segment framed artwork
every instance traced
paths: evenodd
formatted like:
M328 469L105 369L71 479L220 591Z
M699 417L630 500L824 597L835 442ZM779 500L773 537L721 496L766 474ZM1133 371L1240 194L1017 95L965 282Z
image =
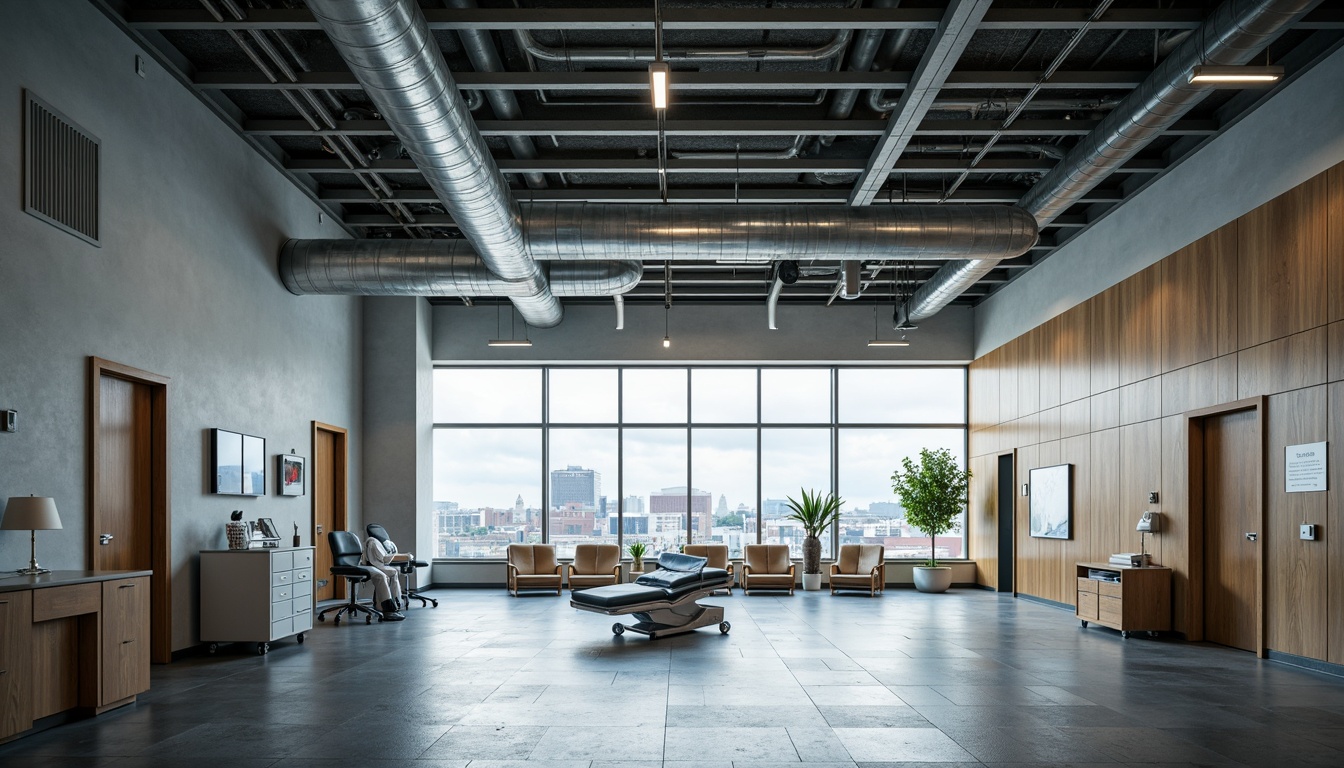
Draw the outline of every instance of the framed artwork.
M239 495L243 494L243 434L220 429L211 429L211 466L213 471L210 485L211 493L220 494Z
M269 539L280 539L278 532L270 518L259 518L257 522L259 530L264 538Z
M306 468L306 461L305 457L292 454L280 454L278 458L278 475L279 493L283 496L300 496L305 494Z
M1071 464L1063 464L1049 467L1036 468L1029 470L1029 482L1030 536L1039 538L1071 539L1072 487Z
M265 456L265 439L261 437L242 435L242 495L248 495L257 496L265 494L266 467Z

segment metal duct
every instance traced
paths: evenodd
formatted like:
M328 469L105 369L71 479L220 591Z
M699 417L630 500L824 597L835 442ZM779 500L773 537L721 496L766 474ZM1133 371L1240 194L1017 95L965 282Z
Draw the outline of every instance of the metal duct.
M786 62L815 62L832 58L843 52L852 37L852 30L838 32L830 42L815 48L740 48L666 49L662 52L662 60L701 62L746 59L757 61ZM539 60L562 64L583 63L645 63L654 61L658 58L653 48L610 47L556 48L539 44L528 31L522 29L513 31L518 44L527 54Z
M465 52L477 72L502 72L506 71L488 31L477 29L458 29L457 33L462 43ZM522 110L513 91L491 89L485 92L485 98L489 101L497 119L502 120L517 120L522 118ZM530 137L510 135L506 139L514 158L526 160L538 158L535 145ZM529 188L547 188L547 182L543 173L534 172L522 174ZM462 9L478 8L477 0L446 0L449 7Z
M861 283L863 262L850 260L842 263L843 269L840 284L840 295L842 299L853 300L860 296L862 289Z
M1043 225L1051 221L1178 120L1210 92L1208 88L1188 83L1191 69L1198 64L1239 65L1247 63L1304 14L1319 4L1319 0L1226 0L1205 23L1169 55L1141 85L1132 92L1066 155L1065 159L1031 188L1018 205ZM935 314L996 266L997 260L957 260L944 265L898 310L895 318L898 326L916 323Z
M525 320L536 328L558 325L564 313L539 265L526 254L517 205L476 126L415 0L308 0L308 7L398 138L490 271L503 280L523 286L511 299Z
M866 73L871 69L887 31L878 28L860 31L848 56L847 67L850 71ZM859 93L859 89L841 89L834 92L827 118L831 120L844 120L849 118L857 101ZM899 0L874 0L872 8L893 8L899 5ZM817 139L822 146L830 146L834 141L835 135L825 135Z
M1037 226L1031 215L1013 206L975 205L962 206L884 205L879 206L674 204L529 203L523 206L523 226L528 252L535 260L742 260L819 259L873 261L888 259L923 260L955 259L974 254L987 259L1011 258L1026 252L1037 240Z
M769 330L777 330L776 319L777 303L784 284L777 275L773 280L768 296L767 303L767 317Z
M536 285L527 282L502 280L488 269L465 240L289 240L283 247L279 258L280 276L287 290L297 295L318 295L524 297L536 294ZM609 261L561 262L549 265L550 288L556 296L567 297L619 295L636 287L643 273L640 261Z

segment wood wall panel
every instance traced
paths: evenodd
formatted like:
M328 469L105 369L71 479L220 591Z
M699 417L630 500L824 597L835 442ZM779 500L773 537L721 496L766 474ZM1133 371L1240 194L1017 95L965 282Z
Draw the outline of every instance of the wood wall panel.
M1120 286L1114 286L1089 300L1090 307L1089 320L1090 327L1088 352L1090 365L1090 393L1095 394L1119 387L1119 303Z
M1020 363L1022 343L1021 338L1011 341L1003 347L1003 353L1000 364L999 391L999 421L1003 423L1012 421L1020 415L1018 411L1018 377L1017 370Z
M1170 416L1238 399L1237 394L1237 354L1232 354L1167 373L1162 375L1162 416Z
M1329 608L1327 628L1327 661L1344 665L1344 610L1339 609L1344 603L1344 528L1340 527L1344 519L1344 470L1344 383L1329 384L1327 392L1329 454L1329 467L1327 503L1327 513L1323 533L1327 554L1327 604Z
M1162 468L1162 430L1160 421L1153 420L1120 427L1120 487L1117 523L1118 552L1141 552L1140 535L1134 530L1143 511L1160 511L1159 506L1147 503L1147 494L1152 491L1160 491ZM1149 536L1147 546L1155 562L1163 562L1162 535Z
M1326 271L1325 267L1327 182L1325 174L1320 174L1239 219L1238 292L1238 341L1242 349L1323 325L1326 320Z
M1186 634L1190 631L1189 613L1191 605L1189 569L1190 565L1189 548L1191 524L1188 506L1189 460L1186 417L1178 415L1161 419L1161 475L1159 508L1163 515L1162 532L1155 537L1161 540L1162 559L1154 561L1173 569L1173 630Z
M1076 603L1076 589L1075 574L1071 568L1059 568L1060 563L1072 563L1089 558L1089 532L1095 525L1096 513L1095 498L1091 497L1095 464L1091 436L1082 435L1059 441L1059 455L1051 455L1052 464L1073 464L1074 510L1071 539L1062 541L1054 540L1041 540L1043 549L1048 545L1052 545L1054 559L1050 565L1054 600L1071 604ZM1041 455L1046 458L1044 450Z
M1017 374L1017 413L1019 417L1034 414L1040 409L1040 335L1038 331L1032 331L1019 338Z
M1120 552L1117 528L1113 521L1119 511L1120 471L1120 429L1108 429L1090 433L1090 494L1085 505L1087 544L1084 559L1103 561L1113 553Z
M1284 491L1284 452L1287 445L1327 440L1326 387L1320 386L1269 397L1265 484L1266 506L1265 554L1268 577L1266 588L1267 644L1270 649L1318 659L1326 658L1327 582L1325 540L1303 541L1298 538L1298 525L1302 522L1325 523L1326 492L1288 493Z
M1119 390L1119 424L1124 425L1160 418L1162 401L1161 392L1162 379L1159 375L1123 386Z
M1327 381L1332 382L1344 380L1344 322L1332 322L1327 327L1326 353L1327 363Z
M1344 165L1339 165L1327 172L1327 269L1328 321L1344 320Z
M1061 436L1061 407L1053 407L1047 410L1043 410L1039 415L1039 442L1046 442L1058 440Z
M1075 401L1090 395L1090 360L1089 355L1091 302L1084 302L1060 315L1060 324L1056 336L1060 369L1060 404Z
M1015 572L1017 592L1045 597L1045 574L1051 566L1043 562L1038 539L1030 537L1029 518L1029 498L1015 493L1015 547L1017 558ZM1040 466L1039 451L1042 446L1028 446L1018 450L1015 468L1017 473L1015 488L1029 481L1030 469Z
M1118 388L1091 396L1089 405L1090 415L1090 425L1092 431L1108 429L1120 426L1120 394Z
M998 407L999 371L997 367L1002 356L998 349L971 363L968 374L970 410L968 421L973 430L999 423Z
M1120 284L1117 297L1118 323L1119 381L1122 386L1155 376L1161 372L1162 362L1158 345L1164 333L1162 295L1159 289L1162 267L1160 262L1134 275Z
M1162 371L1167 372L1236 351L1236 322L1238 227L1233 221L1160 262L1162 273L1158 289L1162 295L1163 331L1160 341L1162 352Z
M1238 352L1238 398L1278 393L1326 383L1326 327L1321 326Z
M976 558L977 583L993 588L997 587L998 567L997 524L997 455L985 455L973 459L969 462L972 475L969 492L970 502L968 509L968 545L977 553Z
M1091 406L1090 397L1066 403L1060 407L1060 438L1066 438L1085 434L1091 431Z
M1059 336L1062 325L1062 318L1057 316L1048 321L1037 329L1040 333L1037 349L1039 389L1039 409L1044 410L1058 406L1061 402L1061 377Z

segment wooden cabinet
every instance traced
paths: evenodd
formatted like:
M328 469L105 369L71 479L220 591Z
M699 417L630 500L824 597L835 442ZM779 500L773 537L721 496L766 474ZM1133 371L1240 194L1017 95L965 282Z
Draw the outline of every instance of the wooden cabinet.
M296 635L299 642L303 642L304 633L312 628L313 547L287 549L227 550L205 551L201 552L201 641L210 643L212 652L223 642L256 642L258 654L269 651L269 642Z
M142 577L102 582L102 656L100 706L106 706L148 690L150 683L149 594L149 578Z
M1152 633L1171 630L1171 568L1156 566L1137 568L1095 563L1077 563L1076 616L1084 627L1093 622L1118 630L1126 639L1130 632L1141 631ZM1110 578L1092 578L1099 573Z
M32 611L32 591L16 591L0 594L0 741L28 729L32 724L32 711L30 630Z

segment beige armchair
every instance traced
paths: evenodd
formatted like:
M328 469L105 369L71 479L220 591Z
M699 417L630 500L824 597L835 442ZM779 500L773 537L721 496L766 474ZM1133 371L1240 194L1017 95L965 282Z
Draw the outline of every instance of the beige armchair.
M614 544L577 544L572 562L566 566L568 583L571 590L616 584L620 579L620 548Z
M684 554L700 557L705 557L708 561L706 567L724 569L729 573L729 579L726 589L731 595L734 577L734 565L729 561L728 546L724 544L689 544L684 547Z
M753 589L767 589L780 590L787 589L790 595L794 594L795 582L795 566L790 559L789 546L780 544L753 544L744 546L744 562L741 574L741 584L746 595Z
M554 546L549 544L509 544L507 552L507 588L516 598L521 589L555 589L557 595L561 594L563 580L561 566L557 563Z
M831 594L834 595L838 589L865 590L873 597L884 591L885 581L885 561L883 545L875 544L841 544L838 560L830 567L829 582Z

